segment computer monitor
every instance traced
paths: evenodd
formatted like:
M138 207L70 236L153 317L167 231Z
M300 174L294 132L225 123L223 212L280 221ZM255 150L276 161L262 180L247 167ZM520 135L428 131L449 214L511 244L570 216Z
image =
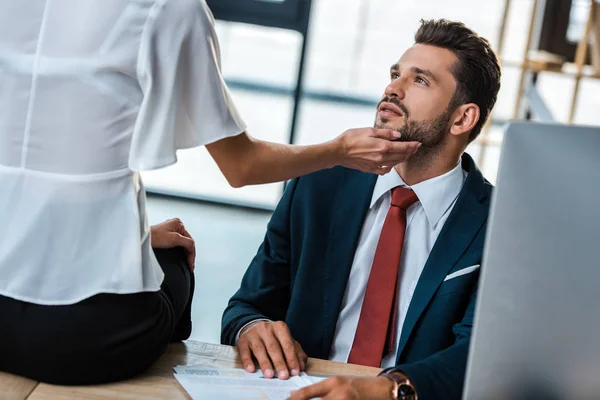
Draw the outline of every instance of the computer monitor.
M463 398L467 400L516 399L600 399L600 128L517 122L508 125L503 145L496 188L493 197L486 242Z

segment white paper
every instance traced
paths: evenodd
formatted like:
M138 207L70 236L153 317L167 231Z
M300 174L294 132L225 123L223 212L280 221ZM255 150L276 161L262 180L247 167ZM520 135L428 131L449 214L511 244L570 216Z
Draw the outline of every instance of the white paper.
M251 399L262 400L281 400L286 399L290 396L291 392L321 381L325 378L311 377L303 373L299 376L292 377L287 380L271 379L264 378L261 372L249 373L242 369L176 366L175 371L175 377L192 399L206 399L231 400L238 399L247 400Z

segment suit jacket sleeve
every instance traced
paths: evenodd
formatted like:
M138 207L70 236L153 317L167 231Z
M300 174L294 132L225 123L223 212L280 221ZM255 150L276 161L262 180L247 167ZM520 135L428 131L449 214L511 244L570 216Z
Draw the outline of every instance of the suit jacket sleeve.
M253 320L263 318L277 321L285 319L290 300L290 213L292 202L298 183L298 179L291 181L270 220L264 240L243 278L240 288L230 300L222 319L221 343L229 345L235 345L236 336L238 332L244 325Z
M439 399L453 399L460 400L462 396L469 348L476 301L477 285L475 285L469 303L462 321L454 326L453 330L456 339L453 345L420 361L410 364L399 365L395 369L400 371L409 377L415 386L420 400Z

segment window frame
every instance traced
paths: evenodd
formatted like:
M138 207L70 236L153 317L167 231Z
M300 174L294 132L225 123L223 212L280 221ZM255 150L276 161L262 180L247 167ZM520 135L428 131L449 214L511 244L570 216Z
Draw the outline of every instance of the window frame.
M570 20L571 13L573 9L573 0L547 0L545 7L543 20L538 48L564 57L569 62L575 62L575 56L578 42L569 41L567 36ZM586 64L591 64L591 56L589 51L585 61Z
M279 2L264 0L206 0L216 19L234 22L238 22L297 31L305 35L307 31L309 19L311 2L310 0L284 0Z

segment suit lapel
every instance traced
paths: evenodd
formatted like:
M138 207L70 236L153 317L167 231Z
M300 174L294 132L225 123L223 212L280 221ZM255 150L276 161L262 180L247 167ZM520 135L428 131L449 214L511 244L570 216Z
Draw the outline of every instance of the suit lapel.
M466 153L463 157L463 166L469 174L460 195L431 252L419 280L410 304L403 326L398 348L397 359L399 359L418 320L431 300L435 292L454 265L458 261L486 220L488 215L488 206L482 202L487 197L484 187L484 178L470 157Z
M378 176L347 170L345 176L339 183L339 188L335 199L334 210L332 214L327 246L324 276L323 311L323 325L322 346L323 354L328 355L332 344L340 309L365 217L369 207L374 187Z

